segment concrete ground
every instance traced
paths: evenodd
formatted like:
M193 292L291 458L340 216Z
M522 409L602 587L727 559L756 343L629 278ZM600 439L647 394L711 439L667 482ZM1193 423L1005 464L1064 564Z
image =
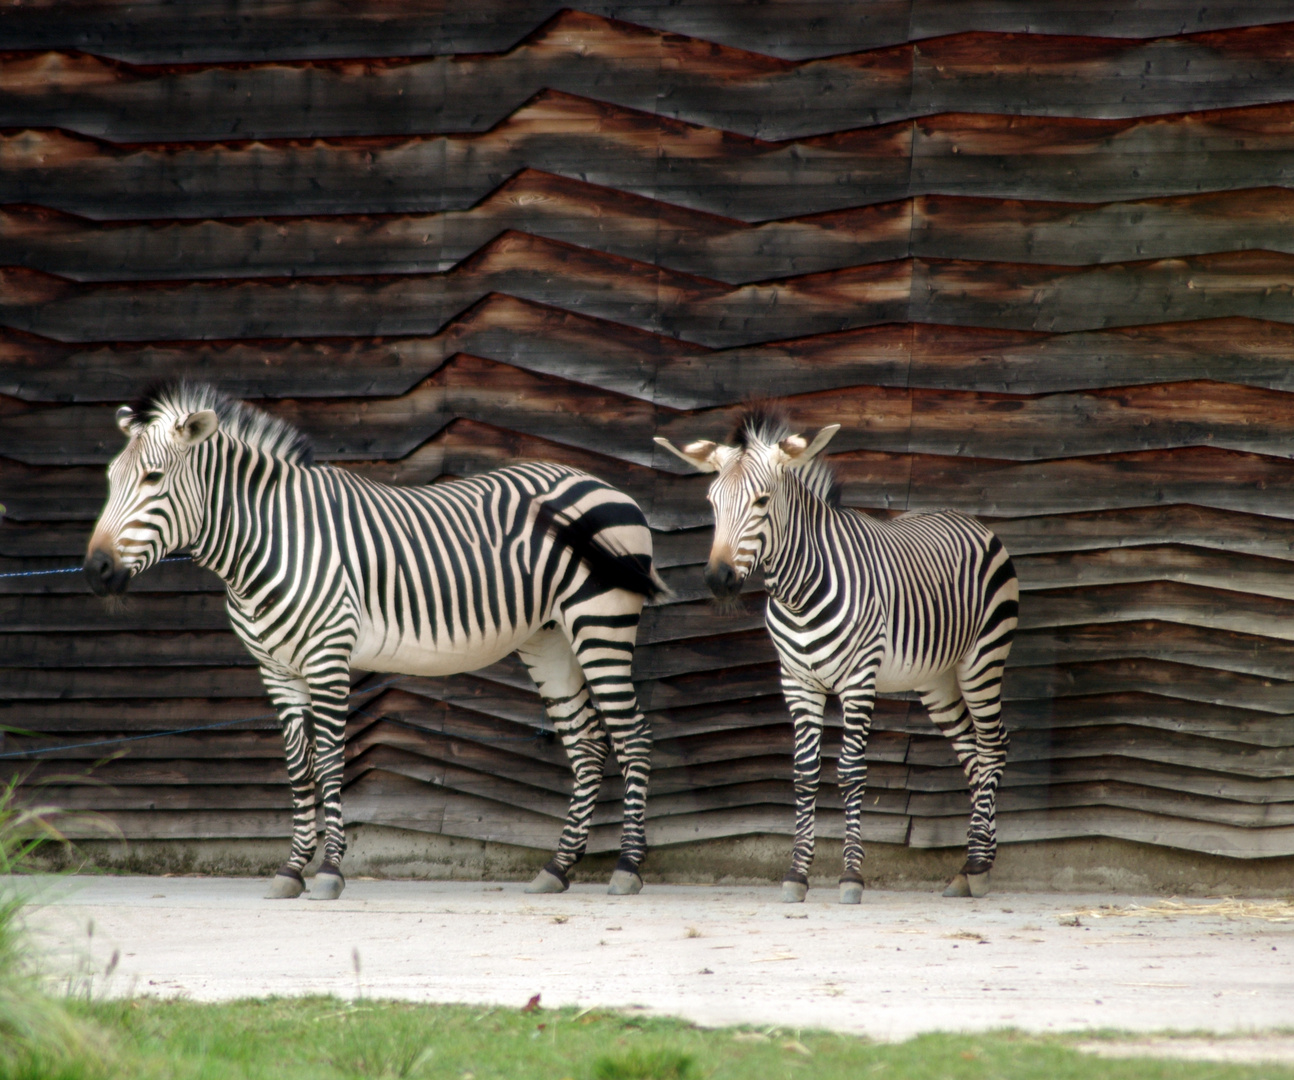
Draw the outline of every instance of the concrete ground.
M238 878L74 877L38 880L29 922L60 969L93 977L95 993L181 995L202 1000L313 993L520 1006L537 993L545 1005L637 1007L710 1025L743 1023L849 1031L889 1040L934 1030L1014 1027L1042 1033L1112 1027L1140 1032L1173 1030L1230 1034L1289 1026L1294 1018L1294 923L1214 915L1112 914L1161 901L1104 895L1002 894L979 900L948 900L928 893L867 891L861 907L838 906L834 889L812 889L807 903L784 906L775 887L648 886L638 897L608 897L601 886L577 885L564 895L532 897L518 884L352 880L338 902L263 901L264 881ZM1270 1039L1266 1056L1294 1060L1294 1043ZM110 977L102 975L115 952L120 957Z

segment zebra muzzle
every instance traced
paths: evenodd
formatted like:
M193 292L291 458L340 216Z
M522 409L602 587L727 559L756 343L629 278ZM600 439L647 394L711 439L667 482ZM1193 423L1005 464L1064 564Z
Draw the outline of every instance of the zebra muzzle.
M92 592L97 596L120 595L126 592L130 579L130 572L113 552L100 548L91 551L84 562L83 569Z
M742 581L733 566L726 562L712 562L707 565L704 576L705 582L715 596L722 599L731 597L740 592Z

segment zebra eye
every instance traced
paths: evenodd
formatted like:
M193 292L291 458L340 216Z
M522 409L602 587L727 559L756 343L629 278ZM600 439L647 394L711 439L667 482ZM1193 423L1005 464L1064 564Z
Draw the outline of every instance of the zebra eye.
M144 475L142 479L144 483L153 484L160 483L164 478L164 474L159 471L153 471Z
M764 494L753 501L753 506L757 509L762 509L767 506L770 500L770 495Z

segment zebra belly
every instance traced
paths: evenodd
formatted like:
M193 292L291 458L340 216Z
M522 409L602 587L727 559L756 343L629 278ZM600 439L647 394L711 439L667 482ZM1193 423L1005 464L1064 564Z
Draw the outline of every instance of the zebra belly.
M901 658L887 655L878 670L876 688L879 693L893 693L911 691L928 686L948 670L950 666L936 667L909 663L905 664Z
M533 635L535 627L504 628L492 634L453 641L394 640L372 627L364 627L361 631L351 657L351 668L370 671L425 676L441 676L477 670L501 659L516 649Z

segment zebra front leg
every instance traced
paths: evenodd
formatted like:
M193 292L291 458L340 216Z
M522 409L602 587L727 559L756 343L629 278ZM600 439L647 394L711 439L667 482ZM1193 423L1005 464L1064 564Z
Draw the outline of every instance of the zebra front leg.
M340 794L344 762L345 731L349 696L349 672L331 667L321 675L307 676L311 697L311 713L315 730L316 756L316 784L324 812L324 845L323 858L312 883L310 900L331 900L339 898L345 885L340 865L346 849Z
M919 693L933 723L951 743L955 755L967 779L973 806L979 781L979 773L974 724L955 674L949 670L933 685L919 689ZM967 897L987 894L989 865L972 862L968 843L968 858L963 866L954 876L943 892L944 897Z
M795 812L795 835L790 868L782 881L782 901L789 903L803 902L807 896L809 868L814 857L816 798L821 776L821 741L823 716L826 700L826 694L804 688L783 670L782 690L793 720L794 738L793 765Z
M845 832L843 848L844 869L839 884L841 904L861 904L864 883L860 868L864 855L861 837L861 812L867 776L866 747L875 704L875 674L871 671L863 684L850 687L841 694L844 733L837 768L837 781L845 809Z
M305 681L280 675L262 668L261 676L273 704L279 715L293 803L293 830L289 858L275 874L266 897L272 899L297 898L305 889L303 870L313 857L317 842L313 736L309 716L309 691Z

